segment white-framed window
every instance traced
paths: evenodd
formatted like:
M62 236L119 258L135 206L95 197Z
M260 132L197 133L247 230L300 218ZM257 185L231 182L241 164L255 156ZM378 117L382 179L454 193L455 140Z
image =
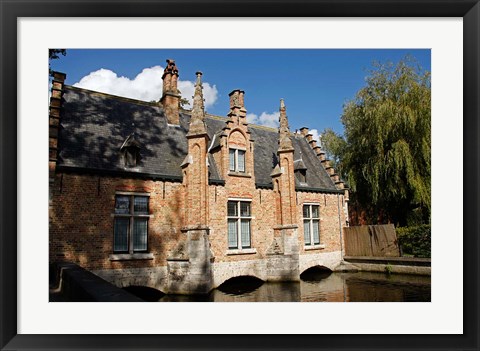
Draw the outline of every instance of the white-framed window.
M227 205L228 239L228 249L236 249L251 248L251 203L245 201L229 200Z
M148 222L150 217L149 212L149 197L145 195L127 194L116 194L115 199L114 228L113 249L114 253L127 253L148 252Z
M311 246L320 244L320 219L319 210L320 206L313 204L303 204L303 216L304 232L304 236L305 246Z
M244 173L245 171L245 150L230 148L229 151L229 170L233 172L240 172Z

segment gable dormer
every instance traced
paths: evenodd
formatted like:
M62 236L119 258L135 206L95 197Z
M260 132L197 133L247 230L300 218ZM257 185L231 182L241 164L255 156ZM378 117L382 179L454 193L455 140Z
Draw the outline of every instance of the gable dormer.
M131 133L126 139L123 143L120 149L123 159L123 164L125 168L132 168L136 167L139 163L140 159L140 151L142 148L141 144L136 140L134 133Z
M300 159L294 161L294 172L296 180L302 185L306 185L307 183L307 168L304 163L302 159Z
M222 134L224 150L224 160L226 160L224 170L226 175L252 177L254 172L253 147L253 142L246 118L246 110L244 104L244 91L240 90L234 90L229 94L230 100L230 109L227 122Z

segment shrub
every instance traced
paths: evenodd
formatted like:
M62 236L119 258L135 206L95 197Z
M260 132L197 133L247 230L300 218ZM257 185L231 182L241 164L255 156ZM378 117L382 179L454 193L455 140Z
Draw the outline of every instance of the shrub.
M396 229L397 237L402 249L403 255L412 255L416 257L431 257L431 226L427 224L409 227L402 227Z

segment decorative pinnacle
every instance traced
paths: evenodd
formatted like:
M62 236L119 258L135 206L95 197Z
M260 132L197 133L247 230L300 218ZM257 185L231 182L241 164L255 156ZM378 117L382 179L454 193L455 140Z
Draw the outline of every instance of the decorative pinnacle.
M290 136L290 132L288 123L288 119L286 113L286 109L285 104L283 99L281 99L280 102L279 131L279 147L278 151L286 151L293 150L293 145Z
M198 71L195 73L197 77L196 84L196 85L200 85L200 86L202 85L201 78L203 74L201 71Z
M206 132L206 128L204 122L205 116L204 107L203 88L201 78L203 73L199 71L195 73L197 77L195 85L195 90L193 98L193 105L190 124L189 133L190 135L195 134L201 134Z

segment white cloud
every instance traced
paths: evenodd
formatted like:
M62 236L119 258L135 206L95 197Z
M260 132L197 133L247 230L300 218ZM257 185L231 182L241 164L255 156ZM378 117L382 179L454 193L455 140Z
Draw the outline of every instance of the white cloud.
M74 84L74 86L139 100L146 101L157 101L161 98L163 82L161 78L163 74L164 68L160 66L151 67L143 69L133 80L123 76L119 77L116 73L108 69L103 68L93 72L84 77L78 82ZM217 101L218 93L216 86L203 82L203 92L205 100L205 107L207 108L213 105ZM182 97L188 100L191 105L186 107L191 107L192 99L194 92L194 81L188 81L178 80L178 87L181 92Z
M279 124L279 117L280 113L278 112L274 112L270 114L266 112L263 112L260 116L256 115L257 114L251 113L247 114L246 119L247 117L247 122L250 123L265 126L274 128L278 128Z
M317 129L312 129L308 131L310 132L308 133L312 134L314 140L317 141L319 140L319 133Z

